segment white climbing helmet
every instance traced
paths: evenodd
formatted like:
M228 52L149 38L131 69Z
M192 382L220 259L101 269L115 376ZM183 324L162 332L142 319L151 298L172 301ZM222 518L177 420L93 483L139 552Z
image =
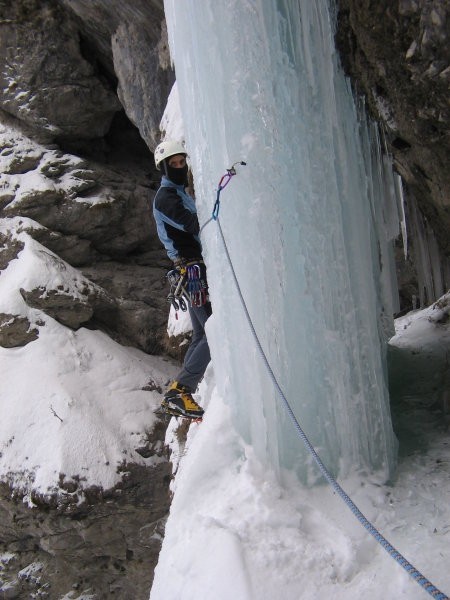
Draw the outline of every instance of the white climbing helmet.
M154 154L155 164L157 169L160 170L160 163L167 158L179 154L187 155L186 150L183 142L176 141L172 140L168 140L160 143L155 149Z

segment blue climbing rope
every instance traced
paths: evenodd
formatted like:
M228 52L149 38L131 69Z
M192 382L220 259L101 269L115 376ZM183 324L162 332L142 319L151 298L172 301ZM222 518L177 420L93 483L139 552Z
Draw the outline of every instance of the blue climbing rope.
M240 163L235 163L220 180L212 216L202 227L201 231L213 220L217 222L219 232L238 295L253 337L268 373L280 398L286 409L289 416L306 448L312 456L322 475L344 501L348 507L361 524L375 539L405 570L418 584L434 598L438 600L449 600L449 597L438 589L399 552L389 542L364 515L328 470L315 450L299 423L288 401L279 384L263 349L248 309L236 274L219 219L220 201L220 195L222 191L236 173L235 165ZM240 164L245 165L242 161Z

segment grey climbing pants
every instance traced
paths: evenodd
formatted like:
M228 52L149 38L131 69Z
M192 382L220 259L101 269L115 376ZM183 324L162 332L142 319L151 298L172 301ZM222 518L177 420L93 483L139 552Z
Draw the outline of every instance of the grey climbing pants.
M191 319L193 331L192 339L189 347L184 359L183 366L176 378L178 382L194 391L203 376L207 366L210 361L210 352L204 328L207 320L212 312L210 302L200 307L193 306L189 306L189 311Z

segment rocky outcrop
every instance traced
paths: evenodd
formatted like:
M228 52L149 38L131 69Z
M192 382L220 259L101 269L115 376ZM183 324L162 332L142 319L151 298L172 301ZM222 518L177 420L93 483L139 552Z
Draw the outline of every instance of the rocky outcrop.
M115 162L107 166L69 154L48 145L38 144L20 131L17 121L4 117L0 140L3 148L0 158L3 173L0 177L0 200L3 205L2 214L12 223L10 231L6 228L0 239L0 265L4 270L23 247L23 243L16 234L26 232L51 252L40 249L40 255L51 262L50 268L61 273L68 268L63 264L85 268L88 279L98 287L86 283L75 295L63 289L49 287L45 282L37 281L35 287L22 291L22 296L29 307L40 309L63 324L75 329L83 324L105 330L118 341L154 353L161 351L168 311L164 277L167 261L157 238L149 205L154 193L147 178L138 167L126 171ZM8 327L8 338L4 340L10 345L11 331ZM15 328L21 323L21 331L24 326L22 321L16 321ZM21 337L24 342L35 337Z
M10 235L7 235L0 233L0 271L6 268L11 260L15 259L24 247L24 243L14 238Z
M77 329L93 317L96 296L89 287L86 287L76 296L62 289L50 290L42 286L40 286L30 291L20 289L21 294L28 306L34 308L38 308L62 324L73 329Z
M75 23L55 2L31 0L25 3L9 0L2 3L0 9L1 28L0 45L0 107L12 115L45 132L52 138L92 138L104 136L107 132L114 114L122 108L112 88L97 76L92 65L82 57Z
M88 0L29 0L18 2L7 0L0 5L0 108L29 125L46 140L65 142L104 138L110 129L113 116L123 109L139 131L148 148L153 149L160 139L159 125L174 78L169 54L162 1L145 2L141 0L130 5L121 1Z
M118 78L118 96L129 118L138 128L142 137L152 150L160 140L159 122L165 107L165 102L174 80L172 71L167 69L169 61L159 55L159 48L154 46L148 30L136 23L122 23L117 28L112 38L112 49L115 72ZM165 94L161 95L158 91L163 87ZM142 48L151 49L142 53ZM161 69L161 63L167 67ZM164 97L164 103L160 102Z
M449 273L450 241L450 173L447 162L450 151L450 106L448 102L450 77L449 8L447 0L402 0L398 2L367 0L339 0L337 40L342 62L358 93L364 94L373 117L381 123L385 131L388 147L394 158L394 164L404 183L407 201L417 205L428 227L434 232L440 252L430 268L443 271L446 286L450 285ZM410 228L409 234L414 261L418 264L422 252L417 238L421 233ZM434 297L426 297L427 302L435 301L442 291L437 285ZM422 295L422 290L418 289L416 272L416 295ZM416 208L410 207L412 214Z
M164 525L169 505L168 483L170 478L170 465L165 459L150 468L126 463L122 467L123 479L114 489L106 491L95 488L84 490L85 499L81 504L77 480L66 481L64 475L60 475L60 489L51 498L41 498L35 495L28 499L29 506L6 484L0 484L0 594L2 598L39 598L88 597L97 600L113 597L147 600L164 531ZM160 423L147 441L147 456L164 456L164 425Z
M38 329L31 324L28 318L21 316L12 314L0 313L0 346L6 348L13 348L23 346L33 341L38 338Z
M100 327L108 331L114 338L127 344L131 344L151 354L159 354L164 348L164 342L168 311L166 282L164 277L165 269L155 266L120 263L116 261L107 261L83 269L84 275L102 287L115 300L113 312L107 304L97 301L93 317Z
M85 258L85 262L90 262L101 255L112 256L124 256L137 249L150 250L159 247L156 241L155 228L149 209L149 203L154 193L142 174L139 179L117 169L107 168L96 162L91 162L50 147L35 144L15 128L5 129L0 137L4 149L1 155L2 169L0 199L3 205L2 215L29 217L57 234L69 236L68 247L74 246L72 236L90 243L90 251ZM75 260L79 264L82 259L79 255Z
M27 287L17 290L28 307L38 310L70 328L77 329L82 325L102 329L119 342L137 347L153 354L159 353L164 347L164 334L166 326L168 307L165 297L165 286L164 269L132 263L131 259L128 264L110 260L87 266L84 275L40 244L31 245L28 241L31 237L43 239L51 237L48 229L41 227L33 227L33 222L16 218L0 220L0 225L11 228L8 235L3 234L5 245L1 254L4 258L5 278L9 275L7 259L19 257L21 249L30 246L27 259L34 274L27 277ZM0 346L11 347L25 344L37 338L37 331L22 313L5 315L0 326Z
M61 4L66 7L78 17L78 25L84 47L89 50L90 60L101 64L111 78L117 79L117 94L128 117L137 128L150 149L154 148L160 139L159 125L169 93L174 81L174 75L170 60L164 19L163 2L159 0L146 1L138 0L132 3L123 2L119 0L61 0Z

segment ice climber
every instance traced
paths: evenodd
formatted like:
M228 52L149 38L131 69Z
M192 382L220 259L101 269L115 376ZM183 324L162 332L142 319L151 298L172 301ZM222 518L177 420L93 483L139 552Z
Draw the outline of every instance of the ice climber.
M193 334L181 370L166 392L161 405L163 410L169 413L190 418L201 418L205 411L195 402L192 395L203 376L210 359L210 352L204 328L206 321L211 314L211 305L209 301L206 278L206 270L202 257L202 251L199 235L199 226L194 199L186 192L188 167L186 160L186 150L180 142L168 140L159 144L154 153L156 168L162 171L161 185L156 194L153 203L153 213L159 237L173 263L178 293L178 302L187 304L192 324Z

